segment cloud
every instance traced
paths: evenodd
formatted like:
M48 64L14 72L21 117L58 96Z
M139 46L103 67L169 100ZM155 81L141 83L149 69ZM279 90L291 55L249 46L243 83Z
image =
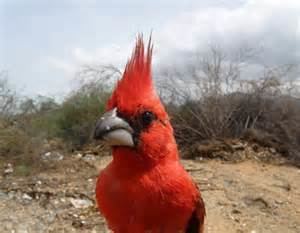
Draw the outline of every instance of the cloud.
M48 56L47 61L48 65L52 68L63 71L63 72L68 75L66 76L73 75L76 69L74 65L69 62L63 60L59 58L49 57Z
M262 48L262 54L259 58L251 62L253 66L266 65L279 65L289 63L300 63L300 1L296 0L247 0L235 5L226 5L226 4L202 7L197 9L184 11L165 22L162 22L160 27L153 28L153 37L155 45L154 56L154 64L158 66L167 64L173 61L177 61L183 63L191 53L196 51L205 52L212 45L217 45L226 50L232 50L244 47L256 49ZM62 70L70 77L82 64L113 64L120 68L124 66L131 53L132 48L134 44L134 36L130 42L124 43L119 43L117 37L113 42L94 49L87 49L83 43L79 46L69 49L63 57L47 57L50 67ZM67 1L78 3L80 0L69 0Z
M263 47L264 61L271 64L295 62L299 62L300 44L300 38L299 33L300 25L300 1L294 0L281 1L279 0L249 0L234 8L229 8L225 6L210 8L203 8L182 14L165 25L159 34L159 48L165 55L175 51L192 51L197 50L202 51L208 48L209 44L215 44L228 49L246 46L254 48Z
M113 65L121 69L126 63L127 59L131 53L130 46L120 46L113 44L111 45L98 48L93 50L89 50L79 47L75 47L66 52L66 58L54 57L48 57L46 58L48 65L52 68L60 70L64 72L67 77L73 77L75 73L79 70L82 65Z

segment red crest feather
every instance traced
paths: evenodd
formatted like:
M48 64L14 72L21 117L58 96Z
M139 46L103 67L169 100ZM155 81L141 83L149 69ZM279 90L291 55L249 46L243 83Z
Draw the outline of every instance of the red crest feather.
M121 80L119 80L113 93L107 104L108 109L115 107L125 112L130 112L134 111L145 104L153 103L153 101L157 102L158 98L153 86L152 79L152 72L151 68L152 58L152 54L153 46L151 42L151 38L150 36L146 52L142 36L138 36L135 48L132 55L127 64Z

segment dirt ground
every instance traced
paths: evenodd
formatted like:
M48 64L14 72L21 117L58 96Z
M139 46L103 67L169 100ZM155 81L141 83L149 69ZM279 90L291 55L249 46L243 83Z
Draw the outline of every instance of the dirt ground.
M283 166L269 165L253 161L249 161L238 163L226 163L217 160L201 161L183 160L182 162L187 170L192 174L195 180L199 185L206 205L207 213L206 232L211 233L283 233L300 233L300 169L290 166ZM0 229L1 233L70 232L81 232L85 233L107 232L104 221L97 212L94 199L94 191L97 174L111 159L107 156L98 156L91 154L74 153L73 155L55 157L51 160L51 155L47 155L43 162L51 165L49 169L27 177L17 176L14 171L2 170L0 178Z

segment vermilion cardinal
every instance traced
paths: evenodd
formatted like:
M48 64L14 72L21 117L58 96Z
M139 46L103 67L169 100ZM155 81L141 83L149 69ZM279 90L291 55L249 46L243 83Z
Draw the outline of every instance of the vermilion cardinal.
M96 187L96 196L99 209L106 220L110 229L116 233L202 233L203 229L205 213L204 203L198 190L190 175L186 172L180 162L177 148L169 118L153 86L151 70L152 50L151 40L149 40L147 51L145 51L142 38L138 37L135 49L131 58L127 64L121 80L119 80L107 104L107 112L98 120L93 137L106 141L112 148L113 161L100 173Z

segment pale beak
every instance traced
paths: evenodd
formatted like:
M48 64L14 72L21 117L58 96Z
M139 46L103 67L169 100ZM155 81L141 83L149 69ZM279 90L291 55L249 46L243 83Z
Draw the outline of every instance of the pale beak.
M97 121L94 133L94 139L102 140L106 142L108 145L113 146L125 146L134 147L134 143L133 136L134 131L128 123L128 122L121 118L117 116L117 109L115 108L103 114L103 116Z

